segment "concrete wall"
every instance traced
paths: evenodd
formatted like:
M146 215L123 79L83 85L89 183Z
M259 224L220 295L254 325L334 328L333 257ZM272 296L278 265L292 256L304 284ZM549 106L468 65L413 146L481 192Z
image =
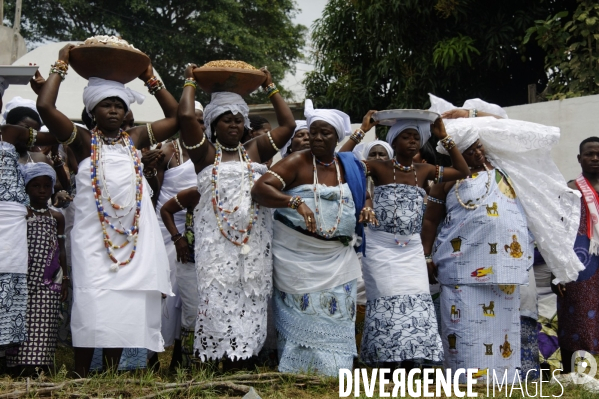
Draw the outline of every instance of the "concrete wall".
M578 148L581 141L590 136L599 136L599 95L595 95L557 101L553 101L523 105L505 108L509 118L528 121L547 125L560 127L561 135L559 143L552 151L552 157L567 181L576 178L580 173L580 167L577 161Z
M0 26L0 65L11 65L11 54L14 37L12 28L4 26ZM18 34L17 47L17 59L24 55L27 51L26 45L24 40L20 34Z

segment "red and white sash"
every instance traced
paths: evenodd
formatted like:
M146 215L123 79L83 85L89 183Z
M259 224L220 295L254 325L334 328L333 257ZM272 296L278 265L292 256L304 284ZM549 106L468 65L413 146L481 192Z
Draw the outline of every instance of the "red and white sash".
M586 178L581 174L576 180L576 184L583 196L584 202L585 202L588 214L587 221L587 235L590 240L589 253L592 255L599 255L599 197L597 193Z

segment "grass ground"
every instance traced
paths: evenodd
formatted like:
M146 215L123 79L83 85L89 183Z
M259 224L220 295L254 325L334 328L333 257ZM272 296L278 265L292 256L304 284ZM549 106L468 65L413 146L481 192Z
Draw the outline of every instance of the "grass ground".
M69 371L73 369L73 357L71 348L59 348L56 357L57 368L48 373L40 373L28 378L21 377L13 378L6 376L0 377L0 398L32 398L41 397L66 398L242 398L250 386L264 399L275 399L292 398L296 399L319 398L327 399L339 397L339 381L334 378L323 378L313 375L297 375L281 374L272 369L260 368L253 371L224 374L210 368L201 368L190 371L179 370L173 374L165 368L170 362L170 352L160 353L160 361L163 366L157 373L147 370L122 373L107 373L95 375L87 379L71 379ZM560 397L564 399L598 399L599 394L587 392L582 386L566 386L563 392L560 386L543 383L543 397ZM496 392L487 396L485 385L475 389L479 397L514 398L542 397L538 385L533 383L528 385L528 392L517 390L500 393ZM373 398L380 398L377 384ZM362 386L360 398L366 398Z

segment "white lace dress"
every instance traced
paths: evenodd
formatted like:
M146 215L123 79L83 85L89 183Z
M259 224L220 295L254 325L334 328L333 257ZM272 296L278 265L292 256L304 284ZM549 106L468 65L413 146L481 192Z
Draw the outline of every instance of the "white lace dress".
M198 173L198 189L202 197L195 211L195 248L199 298L198 315L196 323L194 348L196 356L202 359L218 359L226 355L232 360L248 358L258 353L264 344L267 328L267 304L272 288L272 217L269 208L258 208L258 218L252 229L248 244L251 250L245 255L241 255L241 249L223 236L217 225L212 203L212 164ZM244 230L248 224L251 200L248 171L245 162L222 162L219 167L219 196L225 209L240 208L234 213L229 215L229 222ZM252 163L255 180L268 170L263 164ZM224 230L238 241L244 240L240 234L227 228L223 221Z

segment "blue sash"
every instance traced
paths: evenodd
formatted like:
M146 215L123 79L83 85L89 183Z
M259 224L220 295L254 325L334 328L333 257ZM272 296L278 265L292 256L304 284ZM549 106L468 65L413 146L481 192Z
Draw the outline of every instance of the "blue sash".
M356 249L357 252L360 251L365 255L365 242L364 227L362 223L358 223L361 211L365 205L366 195L366 178L363 167L360 161L356 158L352 152L342 152L337 154L338 158L342 165L344 170L344 178L350 189L355 205L356 228L355 232L357 236L362 237L362 241L361 246Z

